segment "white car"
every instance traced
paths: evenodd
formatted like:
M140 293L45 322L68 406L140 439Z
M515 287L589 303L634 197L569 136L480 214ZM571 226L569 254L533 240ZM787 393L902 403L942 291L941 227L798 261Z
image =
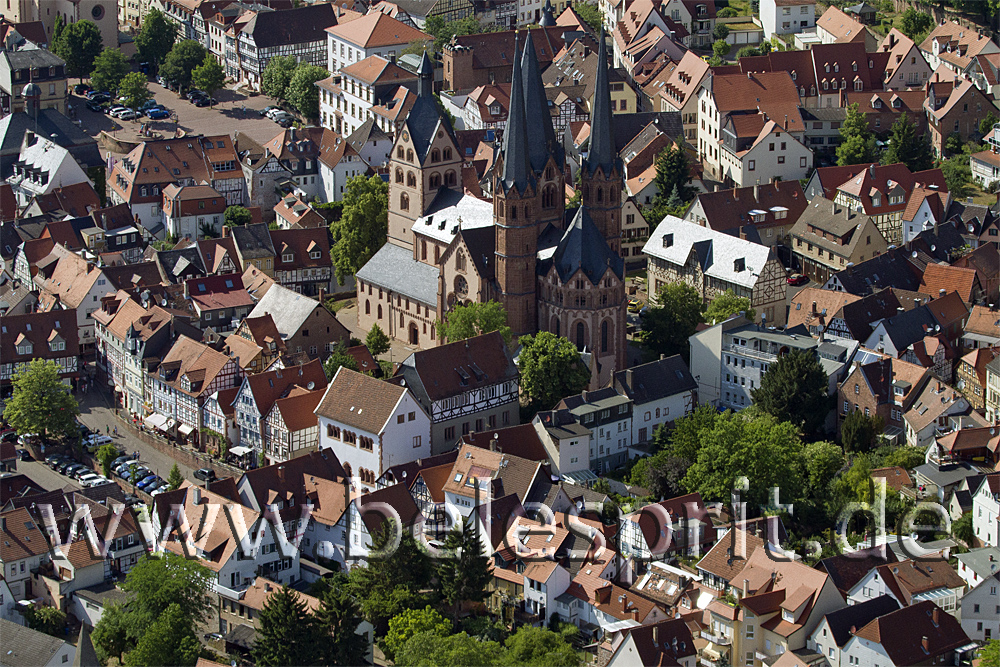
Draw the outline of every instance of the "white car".
M287 114L287 112L280 108L274 108L267 111L266 116L273 120L276 114Z
M76 480L83 486L89 486L92 481L100 478L101 476L96 473L92 472L83 475Z
M18 437L18 444L25 446L38 437L38 434L28 433L29 434L24 434Z
M111 482L107 478L101 475L99 475L91 479L86 480L88 481L81 481L81 484L85 487L96 487Z
M117 117L122 120L133 120L141 117L140 113L134 110L130 109L126 109L119 113Z

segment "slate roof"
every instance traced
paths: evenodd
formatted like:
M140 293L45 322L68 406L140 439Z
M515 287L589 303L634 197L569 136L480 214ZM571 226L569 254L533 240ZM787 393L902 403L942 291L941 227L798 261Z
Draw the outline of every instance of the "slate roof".
M205 276L206 272L201 254L196 244L185 248L156 251L154 255L154 260L159 268L162 281L176 284L187 278Z
M438 279L439 271L437 267L415 260L411 251L391 243L386 243L357 273L356 277L360 280L380 285L387 289L426 304L437 304Z
M905 253L897 252L887 252L845 269L834 274L844 291L861 296L889 287L915 292L919 291L920 276Z
M698 385L680 354L673 356L633 367L626 370L616 372L614 376L614 386L627 395L637 406L684 392L696 390Z
M313 42L326 42L326 36L322 31L338 24L335 5L318 3L304 5L279 11L266 11L254 12L254 16L242 27L241 32L251 34L257 48L265 48Z
M875 619L889 613L900 609L899 603L889 595L884 595L828 613L825 617L833 639L837 646L842 648L853 635L852 629L862 628Z
M613 252L591 219L586 207L580 205L571 223L560 240L550 261L548 257L538 262L537 273L544 276L553 265L562 283L567 283L577 271L583 271L592 284L597 285L610 268L620 280L624 278L624 261L617 253Z
M25 132L37 129L38 134L67 149L76 161L85 169L106 164L99 153L96 141L56 109L40 109L37 122L26 113L20 112L9 114L0 120L0 178L6 179L12 174L13 164L17 159Z
M490 449L495 441L498 451L510 454L524 459L536 461L547 461L549 456L536 431L531 423L471 433L462 436L461 443L470 445L484 449Z
M0 617L0 635L2 639L3 649L0 653L0 666L7 667L35 667L51 662L59 650L66 646L66 642L61 639L49 635L17 624Z
M388 506L396 510L398 520L404 529L414 525L421 519L421 513L413 498L404 484L397 484L392 486L381 488L366 494L353 501L361 513L361 519L370 534L374 534L383 528L385 521L389 518L383 514L381 507Z
M970 640L957 619L952 615L942 611L931 601L923 601L876 618L865 626L857 630L856 635L861 639L880 644L890 663L901 667L926 664L936 657L968 644ZM925 650L921 641L916 641L915 637L927 638L929 646Z
M302 295L280 285L275 284L262 296L248 317L255 318L270 315L276 328L283 338L291 337L298 333L302 325L317 308L322 308L318 301L307 296Z
M521 58L524 42L520 42L515 50L515 31L508 30L495 32L455 36L455 46L472 50L472 69L510 67ZM540 65L544 68L564 46L562 36L566 29L560 25L546 28L532 30L532 39ZM446 50L454 47L446 45Z
M244 260L249 259L274 257L275 252L268 227L265 223L259 223L229 228L230 234L240 255Z

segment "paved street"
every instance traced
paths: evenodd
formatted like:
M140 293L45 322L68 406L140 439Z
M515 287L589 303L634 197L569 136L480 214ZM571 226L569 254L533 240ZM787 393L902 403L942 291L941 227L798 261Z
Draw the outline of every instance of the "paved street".
M44 488L49 489L65 489L63 488L78 489L82 487L74 480L66 476L62 475L51 469L42 461L18 461L17 467L17 471L26 475L35 482Z
M70 103L77 112L76 118L82 122L83 130L96 137L101 131L107 131L117 138L128 140L140 140L139 130L143 123L148 123L151 130L165 137L173 136L177 128L189 134L233 134L238 130L260 143L264 143L278 134L282 128L272 121L259 115L259 110L276 103L272 99L262 95L251 97L227 89L216 92L215 96L219 103L214 107L198 107L155 82L150 82L148 88L155 100L173 113L177 113L177 121L171 119L151 121L145 118L134 121L120 121L104 114L86 109L84 97L70 96Z

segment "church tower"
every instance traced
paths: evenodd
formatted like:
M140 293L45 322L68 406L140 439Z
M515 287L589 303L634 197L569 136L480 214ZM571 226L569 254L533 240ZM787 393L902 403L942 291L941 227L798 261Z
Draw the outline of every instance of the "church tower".
M462 160L454 130L448 118L440 112L433 95L434 66L428 54L424 52L418 71L419 82L417 99L397 137L393 147L389 165L390 173L388 219L388 242L416 251L412 228L415 221L423 215L442 188L457 187L461 178Z
M507 312L508 322L514 335L533 334L537 329L536 292L536 255L539 230L537 222L540 206L538 183L530 159L529 139L525 107L525 98L522 68L515 62L513 69L508 120L503 136L502 150L494 167L494 216L496 223L496 259L495 272L500 291L500 298Z
M559 229L564 229L565 201L565 157L563 147L556 138L537 56L529 29L522 52L521 69L528 143L529 161L537 182L540 202L534 221L540 234L549 223Z
M591 128L588 154L581 167L582 204L587 208L591 218L606 240L610 248L616 253L620 253L621 241L621 213L623 182L623 166L615 146L612 130L612 117L605 36L602 28L599 45L597 70L594 94L591 104Z

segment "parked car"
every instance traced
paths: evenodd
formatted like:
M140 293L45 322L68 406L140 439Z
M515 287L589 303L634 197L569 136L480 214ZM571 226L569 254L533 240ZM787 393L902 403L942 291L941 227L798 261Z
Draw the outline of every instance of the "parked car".
M288 112L279 107L270 107L265 111L264 115L269 118L273 120L276 114L287 114Z
M74 462L59 471L66 476L73 478L76 478L77 474L84 470L88 470L87 467L79 463Z
M159 478L155 475L148 475L148 476L139 481L135 487L141 490L145 490L148 486Z
M124 502L126 506L131 507L144 503L141 499L136 496L132 494L125 494L124 498Z
M196 97L200 95L206 95L206 92L196 89L191 89L185 96L186 99L191 100Z
M274 111L281 111L280 107L272 105L269 105L260 111L260 115L270 118L270 113Z
M167 486L167 481L161 478L157 478L155 481L145 488L146 493L151 493L155 490Z
M123 111L127 110L127 108L119 105L110 105L105 108L105 113L110 116L117 117L117 114Z
M295 121L291 118L283 117L277 120L276 122L280 127L285 128L291 127Z
M74 86L74 92L78 97L86 94L93 89L90 85L83 83L79 83Z
M20 436L17 441L19 445L25 446L32 442L38 438L38 434L28 433Z
M143 467L139 467L136 469L126 469L121 476L127 481L140 480L151 474L147 468Z
M102 103L94 100L90 100L85 103L85 107L89 110L95 112L103 112L104 108Z
M17 454L20 461L32 461L33 459L30 453L27 449L18 449Z
M90 101L106 102L110 101L112 96L109 92L103 91L90 91L86 96Z
M17 441L18 437L16 433L13 429L9 429L0 434L0 442Z
M142 114L138 112L131 109L127 109L119 113L117 117L122 120L132 120L140 118Z
M216 474L214 470L207 468L203 468L195 471L193 476L197 479L208 482L215 481L216 477Z
M95 480L102 477L96 473L91 471L82 474L78 477L78 481L84 486L89 486L91 481Z
M809 278L802 274L796 273L789 276L786 280L787 284L795 286L801 285L805 284L809 282Z
M54 470L61 474L65 474L68 469L75 465L79 465L76 461L66 458L55 465Z
M146 112L147 117L154 120L159 119L166 119L170 117L170 112L161 107L151 109Z
M148 99L141 105L138 108L139 111L146 111L153 108L160 106L158 102L154 99Z
M62 454L54 454L46 457L45 462L49 467L54 469L61 462L66 460L66 456Z

